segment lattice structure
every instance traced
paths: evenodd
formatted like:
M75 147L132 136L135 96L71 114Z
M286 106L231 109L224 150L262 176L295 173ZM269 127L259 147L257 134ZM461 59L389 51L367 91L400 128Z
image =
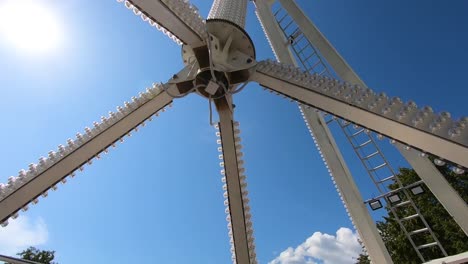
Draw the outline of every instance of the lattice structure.
M403 186L372 136L389 138L420 175L424 184L433 192L465 233L468 233L468 207L437 171L427 157L432 154L438 166L449 165L455 173L463 174L468 166L468 118L454 119L447 113L436 114L430 107L418 108L414 102L403 103L398 97L392 97L370 90L301 10L293 0L278 0L279 9L272 11L272 4L276 1L255 0L256 13L278 61L256 61L254 45L244 28L248 0L215 0L207 20L203 19L196 8L186 0L118 0L143 20L164 33L182 47L182 58L186 66L164 84L155 84L97 122L54 150L9 179L7 183L0 185L0 224L6 226L10 218L16 218L21 210L26 211L42 197L47 197L49 189L56 190L59 182L63 183L111 148L170 106L175 98L181 98L194 92L215 105L220 120L217 126L218 146L229 234L233 264L257 264L245 172L239 126L234 120L233 97L250 82L257 82L267 90L297 103L349 216L373 263L392 263L391 258L366 207L366 203L382 197L386 200L422 261L427 261L421 253L424 248L437 247L443 257L446 252L408 193L409 186ZM381 195L368 200L363 199L328 127L336 119ZM416 219L423 224L420 229L408 230L403 222ZM395 182L403 196L398 200L394 197L396 190L388 191L388 182ZM421 244L414 236L426 233L433 240ZM413 214L403 215L397 211L406 206L412 207ZM379 176L384 169L388 172L385 177Z

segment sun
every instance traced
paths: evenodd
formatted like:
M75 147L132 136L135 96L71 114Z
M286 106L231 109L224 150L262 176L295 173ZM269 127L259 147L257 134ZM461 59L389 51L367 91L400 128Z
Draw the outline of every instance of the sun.
M62 26L56 15L51 8L46 6L43 1L37 0L0 0L0 42L4 40L12 45L19 50L27 52L40 53L50 52L59 48L62 41Z

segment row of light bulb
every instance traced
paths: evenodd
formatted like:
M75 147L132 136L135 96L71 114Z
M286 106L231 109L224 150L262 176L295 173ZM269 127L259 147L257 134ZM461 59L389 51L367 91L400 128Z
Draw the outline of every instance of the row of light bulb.
M234 137L237 161L242 198L244 210L244 215L247 239L250 257L250 264L257 264L253 231L251 216L245 172L243 157L242 146L241 142L239 124L238 122L234 122ZM230 239L231 251L231 257L234 264L238 264L236 259L235 248L232 226L229 203L229 196L226 177L221 137L221 133L218 129L216 133L218 145L221 145L218 148L220 163L223 186L224 193L223 195L225 199L224 201L225 209L228 230L228 234ZM219 129L219 124L214 128Z
M435 115L431 107L428 106L418 109L415 103L411 101L404 105L399 98L395 97L391 99L384 93L376 94L368 88L363 89L358 86L354 86L332 79L314 74L303 73L300 69L290 65L282 64L270 60L259 62L257 68L258 71L268 75L272 75L294 81L299 85L307 87L319 92L325 87L325 91L331 91L331 87L338 87L333 95L337 96L343 91L348 90L358 98L354 102L355 106L363 108L359 101L364 102L363 98L372 98L373 102L368 105L370 110L376 109L379 104L383 112L381 114L389 118L393 118L398 121L420 129L424 129L429 132L446 138L454 141L461 142L468 141L468 117L464 117L456 122L452 121L449 113L443 112L439 115ZM460 164L451 165L452 171L458 174L462 174L466 171ZM443 158L435 158L434 163L439 166L443 166L446 163ZM286 98L286 96L270 89L267 89L271 92ZM398 112L397 117L388 115L391 112ZM377 133L377 139L383 139L386 137ZM410 112L415 116L409 121L408 117ZM394 138L389 140L393 145L397 142ZM428 156L426 152L421 152L422 157ZM406 145L405 149L410 150L411 146ZM449 131L446 133L441 133L441 131ZM402 119L406 117L406 122ZM432 118L433 122L428 121ZM347 102L352 104L353 102L349 101ZM294 78L289 76L296 76Z
M344 200L340 190L336 182L333 174L329 166L325 156L323 154L321 148L316 139L313 131L308 121L305 112L304 114L304 109L307 108L309 109L311 107L304 106L299 103L299 109L302 116L304 120L308 130L311 135L315 145L324 164L331 178L333 184L345 209L346 212L352 224L355 231L357 231L359 242L361 240L359 237L360 236L359 231L356 227L355 223L352 216L349 211L345 200ZM363 245L363 250L365 254L367 251L365 245Z
M167 6L186 24L200 36L206 36L206 27L205 22L202 16L201 16L197 7L191 4L189 0L160 0Z
M186 24L200 36L204 36L205 28L205 24L196 7L192 5L186 0L161 0L168 8L178 16L178 18ZM170 31L159 24L145 13L140 10L135 6L133 5L131 1L125 0L117 0L117 2L123 2L128 9L132 10L134 14L141 17L143 21L147 22L153 27L160 31L166 35L179 45L183 45L184 44L178 36L176 36Z
M256 9L255 7L255 13L256 15L263 32L264 32L266 38L269 44L270 48L270 49L273 53L277 61L280 61L279 57L275 48L274 47L272 42L268 35L267 31L264 24L263 23L260 14L257 7ZM257 5L257 4L258 3L254 4Z
M46 170L55 165L68 155L88 142L108 128L121 120L137 108L155 97L162 92L162 85L158 84L153 84L153 86L140 94L138 97L132 97L132 102L125 102L123 107L117 106L117 112L109 112L109 117L101 117L101 123L93 122L93 128L86 127L84 135L78 132L75 139L68 139L66 146L60 144L56 151L52 150L48 152L48 156L39 158L38 164L30 163L27 170L23 169L19 171L18 176L11 176L6 184L0 182L0 201L35 178L41 175ZM84 167L82 166L73 170L69 175L65 175L61 182L63 184L67 183L66 176L74 177L76 171L83 171ZM92 164L93 158L100 159L100 153L97 153L94 157L87 161L88 166ZM48 189L41 194L44 198L48 196ZM10 217L16 220L19 210ZM58 186L54 185L48 188L56 191ZM26 212L29 208L27 205L20 209ZM8 225L8 220L1 223L3 227ZM34 205L38 202L37 198L31 201ZM102 153L108 153L110 149L104 149ZM110 145L114 148L116 147L116 142ZM138 125L145 126L145 121ZM138 132L138 126L133 130ZM131 131L126 135L131 137ZM123 142L123 137L117 141ZM165 112L164 108L159 111ZM148 121L152 120L151 116ZM154 115L159 115L159 112Z
M289 65L279 63L275 61L268 60L258 63L257 70L262 73L278 78L283 79L318 93L333 97L341 101L386 117L398 122L428 132L468 146L468 117L464 117L457 121L452 120L450 114L445 112L436 115L430 107L425 107L418 109L417 105L411 101L405 104L398 97L390 98L384 93L377 94L368 88L363 88L316 74L311 74L304 72L299 68Z

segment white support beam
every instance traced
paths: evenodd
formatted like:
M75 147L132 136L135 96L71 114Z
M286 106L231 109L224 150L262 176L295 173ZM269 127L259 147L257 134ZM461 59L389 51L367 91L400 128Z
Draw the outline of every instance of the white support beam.
M450 186L449 182L442 176L432 177L440 172L434 167L432 162L427 158L420 157L420 152L413 149L406 150L402 144L396 143L397 147L405 158L412 161L415 166L413 167L418 175L435 196L442 205L453 218L467 236L468 234L468 205L459 195L454 188Z
M83 166L115 143L152 116L172 102L172 97L163 91L162 86L156 86L139 95L133 98L132 102L126 102L124 107L118 107L118 112L114 113L110 113L109 117L102 117L100 122L95 122L93 129L85 128L85 134L78 133L75 140L68 139L67 146L60 145L57 152L49 152L49 158L41 158L38 165L30 165L29 171L25 171L7 185L4 185L0 191L0 223L7 224L8 218L12 216L15 217L20 209L26 210L29 203L36 203L40 195L46 196L48 190Z
M250 218L250 209L247 204L247 193L246 189L242 187L245 183L245 177L242 173L243 167L239 164L238 153L240 150L240 138L236 135L235 130L232 109L225 98L214 101L220 117L219 128L224 164L224 171L226 182L226 195L229 215L228 219L230 224L230 235L233 242L234 250L232 258L235 264L257 264L253 241L253 233Z
M460 198L456 192L444 178L444 177L427 158L415 155L415 151L407 152L400 144L398 148L407 161L411 165L433 193L439 193L436 196L450 215L454 216L454 219L468 236L468 208L465 204L460 203ZM368 86L362 81L358 75L320 31L308 16L307 17L294 0L278 0L283 7L293 19L305 36L319 52L320 54L334 70L338 77L347 82L359 85L364 88ZM444 194L448 194L454 199L449 199L438 190L444 190ZM431 184L436 182L438 184Z
M333 176L344 204L357 231L370 257L374 263L393 263L373 220L363 202L363 200L351 174L327 126L325 125L321 116L313 110L301 106L304 117L311 130L315 135L316 141L323 153L325 159ZM257 16L263 28L277 59L282 62L293 65L297 65L291 52L286 45L287 41L277 23L271 11L270 4L263 0L255 0Z
M321 152L333 178L335 184L344 203L348 213L359 234L360 239L364 244L368 254L373 263L383 263L388 264L393 262L377 229L375 223L371 217L350 171L345 162L333 137L327 125L322 117L313 111L304 112L304 116L316 140L320 147Z
M206 33L205 24L196 7L189 3L189 1L177 0L117 0L120 2L124 2L126 7L132 10L134 14L140 16L143 20L148 22L152 26L163 32L179 44L186 44L194 47L198 46L204 41Z
M451 256L433 260L432 260L423 264L464 264L468 263L468 252L464 252L456 255Z
M252 75L251 79L282 94L311 106L333 114L339 117L350 121L364 127L382 134L413 147L433 154L468 168L468 128L461 136L456 138L449 136L450 126L455 123L448 115L439 116L431 115L424 109L420 109L410 107L406 108L401 101L373 93L370 89L361 89L341 83L337 80L329 79L305 73L298 69L291 68L291 66L269 61L258 62L256 74ZM427 118L417 124L413 121L422 113L427 113ZM433 129L432 125L438 123L442 129Z
M367 87L364 83L333 46L314 24L309 17L305 15L294 0L279 0L282 6L296 23L304 35L319 52L321 56L325 59L339 77L343 80L363 87Z
M20 259L3 255L0 255L0 261L4 261L4 263L13 264L41 264L38 262L27 260Z

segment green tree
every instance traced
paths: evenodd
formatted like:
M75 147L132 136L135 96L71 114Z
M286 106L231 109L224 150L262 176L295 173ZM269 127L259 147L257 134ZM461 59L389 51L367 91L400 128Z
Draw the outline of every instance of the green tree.
M449 255L461 253L468 250L468 240L464 233L431 192L425 187L425 193L414 196L411 194L414 201L439 240ZM390 212L390 208L386 207L389 215L381 221L377 222L377 227L381 233L383 239L392 258L395 263L401 263L416 264L421 263L421 261L400 227L394 216ZM457 191L464 200L468 202L468 173L461 175L457 175L446 167L440 167L439 169L446 179ZM399 178L405 186L420 180L420 179L413 169L400 168ZM432 259L442 257L440 252L436 246L421 250L422 255L427 259ZM416 244L420 245L433 241L426 231L417 235L412 236ZM410 231L422 228L422 223L418 218L404 222L405 227ZM405 207L401 206L397 212L399 216L414 214L414 210L410 207ZM367 255L361 254L358 259L357 263L362 264L369 263ZM394 184L389 187L393 190L397 189L397 185ZM399 195L404 199L403 192Z
M371 264L371 263L367 255L363 254L360 254L356 261L356 264ZM364 248L363 249L364 251Z
M29 247L29 248L17 254L19 256L23 259L25 260L29 260L34 261L39 263L50 264L57 264L56 262L52 262L54 259L55 255L55 251L40 250L34 247Z

